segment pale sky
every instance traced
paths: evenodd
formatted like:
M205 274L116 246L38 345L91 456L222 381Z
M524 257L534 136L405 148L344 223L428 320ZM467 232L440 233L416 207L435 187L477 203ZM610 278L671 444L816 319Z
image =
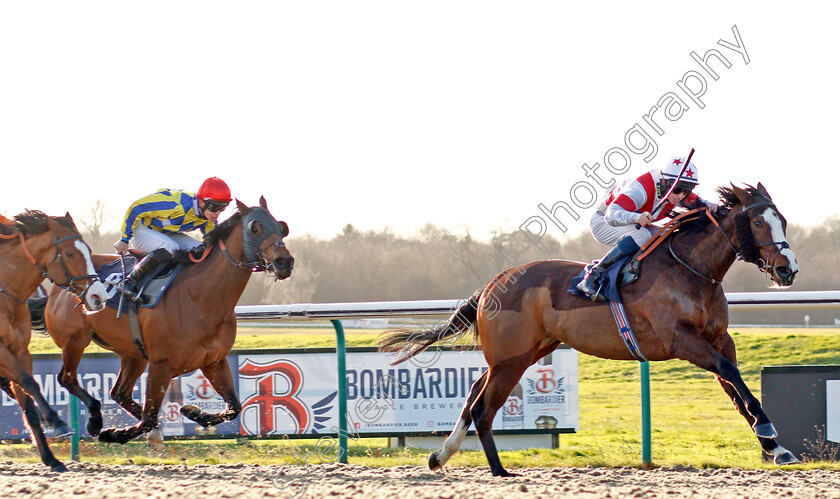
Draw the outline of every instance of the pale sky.
M163 187L196 190L206 176L224 177L238 198L252 206L263 193L273 214L289 223L293 235L307 232L329 238L349 222L364 230L389 227L406 234L428 222L484 236L495 229L513 230L559 200L570 202L570 187L588 179L580 165L600 163L600 178L624 181L695 148L702 195L711 198L714 185L763 182L789 222L813 226L839 210L836 198L839 97L836 67L840 35L837 4L802 2L775 7L765 2L656 2L371 1L269 2L167 1L109 2L3 2L0 7L0 160L4 174L0 212L10 216L30 207L54 214L78 211L87 202L102 198L117 220L134 200ZM643 117L671 92L687 105L673 121L654 113L660 136ZM637 124L658 147L649 164L625 142L625 134ZM620 146L632 161L627 171L614 175L603 167L605 152ZM730 63L729 69L713 56L708 65L720 76L716 82L690 55L694 51L701 57L714 48ZM690 92L701 88L692 71L706 80L702 109L676 83L685 78ZM592 208L586 208L578 221L566 220L571 234L587 229ZM737 26L744 54L730 48L738 43L732 27ZM630 145L642 147L640 133Z

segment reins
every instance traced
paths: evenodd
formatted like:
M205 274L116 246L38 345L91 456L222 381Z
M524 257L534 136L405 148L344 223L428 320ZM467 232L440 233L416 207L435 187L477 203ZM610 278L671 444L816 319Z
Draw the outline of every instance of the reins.
M739 250L708 208L702 207L685 213L675 218L659 231L643 247L637 259L641 260L645 257L666 238L668 239L668 248L671 255L675 260L694 274L714 285L722 285L722 279L717 279L704 275L678 256L672 246L673 238L668 238L679 225L698 218L692 218L687 215L703 211L723 236L735 254L736 259L750 263L754 263L762 272L772 273L772 266L760 257L749 258L744 255L747 248ZM779 248L773 258L773 264L783 249L790 247L786 240L780 243L775 241L759 244L753 240L748 243L754 248L776 244ZM738 216L745 215L745 219L750 217L746 214L753 208L763 206L770 206L776 209L775 204L770 201L759 201L743 208ZM736 226L740 223L736 220Z
M247 269L251 272L261 271L265 271L270 264L266 263L265 259L261 254L272 247L285 247L285 244L281 238L265 247L260 247L256 255L260 259L253 261L236 262L232 257L226 247L223 240L219 239L218 243L221 250L231 264L242 269ZM201 256L203 260L209 250L205 250L205 255Z

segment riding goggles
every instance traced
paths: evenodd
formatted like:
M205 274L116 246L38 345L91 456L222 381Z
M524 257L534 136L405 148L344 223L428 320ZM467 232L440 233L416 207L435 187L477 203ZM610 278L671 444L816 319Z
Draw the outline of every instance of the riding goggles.
M228 203L211 200L208 199L204 201L205 208L211 212L216 213L223 211L228 205Z
M694 184L688 183L679 183L672 192L674 194L685 194L687 195L691 193L695 186Z

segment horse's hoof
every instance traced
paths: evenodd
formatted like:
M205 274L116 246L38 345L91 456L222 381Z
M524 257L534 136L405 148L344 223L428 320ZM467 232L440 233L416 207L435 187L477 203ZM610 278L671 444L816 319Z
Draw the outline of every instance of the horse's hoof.
M161 452L165 449L162 432L159 428L155 428L151 430L147 436L147 443L154 451Z
M102 431L102 418L93 417L89 417L86 425L85 423L85 428L92 437L99 435L99 432Z
M120 437L118 429L113 428L102 430L98 436L98 440L101 442L110 443L118 443L123 444L127 442L124 439Z
M763 424L757 425L754 428L755 435L760 438L774 438L778 436L778 433L772 423L768 422Z
M94 437L98 436L102 428L102 420L97 423L89 419L86 425L86 430L90 435Z
M795 464L800 462L790 451L786 451L781 454L774 457L774 463L779 466Z
M59 438L68 436L72 435L76 432L64 423L60 423L60 424L56 426L53 430L53 438Z
M438 459L437 452L434 452L430 454L428 462L429 468L433 471L434 471L441 468L442 466L439 461Z
M515 473L509 472L503 468L500 468L497 472L496 470L492 470L491 469L493 476L502 477L515 477L519 476L519 475Z
M57 461L51 465L51 470L55 472L62 473L68 471L67 467L62 463L59 461Z
M198 418L203 414L200 408L194 405L185 405L180 408L181 414L191 420L199 423Z

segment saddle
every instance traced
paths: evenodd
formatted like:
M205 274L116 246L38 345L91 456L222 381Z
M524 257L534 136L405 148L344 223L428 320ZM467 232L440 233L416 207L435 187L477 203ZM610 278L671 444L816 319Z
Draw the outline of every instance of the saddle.
M144 303L136 303L123 298L123 308L119 311L120 297L119 289L124 278L123 271L124 266L126 276L145 254L134 251L130 251L128 255L100 267L97 272L102 282L106 285L108 292L107 306L117 310L121 313L128 311L130 304L141 307L152 308L156 306L184 264L177 262L173 259L156 268L142 281L137 284Z
M663 242L683 223L697 219L707 209L703 207L684 212L675 216L649 239L635 254L619 260L607 269L602 275L602 289L607 299L618 301L618 288L625 286L637 280L640 276L643 260L657 247ZM587 298L576 289L577 282L581 281L589 267L587 266L578 277L573 278L571 291L575 294Z
M151 271L148 276L138 283L138 287L143 303L121 298L121 289L124 278L145 254L131 250L128 255L100 267L97 271L101 281L105 284L108 291L108 297L106 305L117 311L117 319L122 313L127 313L132 340L144 359L148 359L148 355L143 341L138 318L139 307L151 308L155 307L184 264L172 259L164 263Z

